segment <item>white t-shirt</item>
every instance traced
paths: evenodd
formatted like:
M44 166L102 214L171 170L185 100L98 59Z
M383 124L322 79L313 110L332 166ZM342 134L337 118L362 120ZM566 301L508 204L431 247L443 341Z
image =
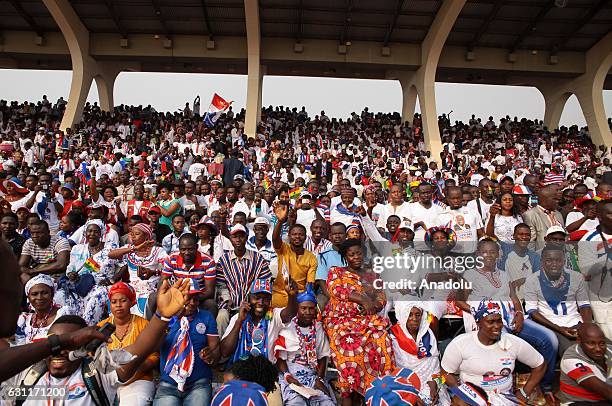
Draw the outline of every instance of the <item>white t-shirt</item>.
M590 302L588 296L587 286L583 278L582 274L569 270L564 270L565 274L569 277L569 287L566 295L566 299L559 302L553 310L548 303L541 287L539 278L541 271L534 273L527 278L524 291L525 301L525 309L529 314L536 310L549 321L559 326L566 327L573 327L582 322L582 318L579 312L579 308L586 306L590 306Z
M502 338L499 342L488 346L481 343L478 339L477 332L469 332L461 335L451 341L443 355L441 365L444 370L451 373L458 373L462 382L469 382L478 386L488 392L505 393L511 393L513 384L513 373L516 360L521 362L532 368L539 367L544 361L543 357L528 343L522 339L510 334L502 333Z
M483 227L479 217L468 211L463 208L456 210L446 208L438 217L436 221L437 224L443 226L448 227L454 230L457 238L457 244L451 251L461 253L472 253L476 250L478 238L478 234L477 231Z
M58 216L58 213L55 207L55 204L48 200L46 207L44 211L41 216L41 219L47 222L51 231L53 232L59 228L59 224L60 220ZM32 213L40 214L38 210L38 206L42 201L46 194L39 192L36 197L34 204L31 210ZM64 204L64 200L60 193L56 193L55 197L59 203L63 206Z
M310 229L312 222L316 219L316 215L314 209L305 210L299 209L297 212L297 218L296 223L302 225L306 228L306 232L307 236L311 236L312 234Z
M520 279L529 277L534 272L528 255L521 257L515 251L511 251L508 255L505 264L505 270L508 274L510 281L514 282ZM525 284L524 283L516 289L517 296L520 300L524 300L524 288Z
M480 198L476 199L478 200L473 200L467 203L466 208L472 212L480 215L481 219L485 219L488 217L490 208L492 206L493 202L490 205ZM480 205L481 211L478 210L478 201L480 201Z
M392 215L396 215L400 217L400 221L410 221L411 216L410 207L410 203L404 201L400 206L394 207L389 203L383 206L382 210L377 222L377 227L381 228L386 230L386 226L388 217Z
M593 231L599 226L599 219L587 219L579 228L578 230ZM566 227L571 224L583 218L584 214L581 212L575 211L571 211L567 216L565 225Z
M191 180L194 181L196 180L198 176L202 175L205 170L205 165L201 163L194 163L189 167L188 172L188 174Z
M67 406L89 406L94 404L93 400L87 389L82 376L81 366L70 377L64 378L54 378L47 372L39 379L36 385L43 388L46 387L65 388L65 400L57 402ZM108 399L114 399L118 388L120 384L116 371L105 374L99 374L99 380ZM17 386L22 382L29 370L29 368L5 382L6 385ZM42 404L47 404L47 401L39 399L27 399L22 406L39 406ZM49 403L54 405L54 402Z
M440 206L433 204L429 208L425 208L421 203L417 202L415 203L410 203L408 208L409 212L409 219L412 225L419 222L423 222L427 229L438 225L437 220L439 216L443 211L444 209ZM424 241L425 234L426 230L421 227L415 230L415 234L414 241Z
M275 362L276 360L274 356L273 345L276 341L278 337L281 330L289 325L289 323L285 324L282 320L281 313L284 308L274 308L272 318L269 322L267 331L268 353L268 357L271 362ZM237 321L240 314L235 314L230 320L227 328L222 338L223 339L229 335ZM237 340L240 342L240 339Z

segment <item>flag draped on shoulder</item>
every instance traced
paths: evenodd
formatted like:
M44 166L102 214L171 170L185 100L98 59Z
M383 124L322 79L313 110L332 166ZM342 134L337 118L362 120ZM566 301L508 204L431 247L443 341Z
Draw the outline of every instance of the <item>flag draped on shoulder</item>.
M204 118L204 123L209 127L213 127L218 119L230 106L231 102L228 102L216 93L213 96L209 109Z

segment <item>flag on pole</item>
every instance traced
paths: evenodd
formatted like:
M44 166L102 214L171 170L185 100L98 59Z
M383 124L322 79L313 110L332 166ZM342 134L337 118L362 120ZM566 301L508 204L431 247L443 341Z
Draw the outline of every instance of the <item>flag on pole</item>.
M204 123L209 127L213 127L218 119L229 107L231 103L227 101L217 94L215 93L213 96L209 109L204 118Z

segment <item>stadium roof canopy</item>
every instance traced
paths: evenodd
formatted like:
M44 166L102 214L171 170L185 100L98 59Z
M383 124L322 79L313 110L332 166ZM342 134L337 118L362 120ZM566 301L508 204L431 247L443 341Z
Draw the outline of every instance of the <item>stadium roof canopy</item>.
M405 91L404 114L409 117L413 86L422 97L425 92L418 84L419 72L429 80L466 83L527 85L538 87L548 99L566 99L565 94L579 94L587 75L601 88L612 89L612 78L609 74L612 50L612 0L604 0L238 0L0 0L0 67L51 69L74 69L75 58L91 58L90 62L98 65L94 78L125 70L146 71L231 73L256 75L261 83L261 75L293 75L399 79ZM564 90L554 96L553 88Z

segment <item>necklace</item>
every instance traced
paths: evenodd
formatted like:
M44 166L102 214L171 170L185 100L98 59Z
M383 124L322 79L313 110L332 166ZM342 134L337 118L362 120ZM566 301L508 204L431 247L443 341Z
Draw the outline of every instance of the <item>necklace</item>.
M30 323L31 327L31 333L28 338L28 342L33 342L33 340L38 334L42 328L46 327L47 321L54 309L53 304L50 309L42 320L39 320L36 311L32 318Z
M115 333L113 334L122 345L123 343L123 341L126 337L130 331L131 329L133 316L129 318L131 319L130 320L126 327L125 331L121 337L118 336L117 333L118 330L115 330Z
M316 350L316 335L315 322L312 323L307 334L302 333L300 326L298 324L297 317L294 317L293 322L298 339L301 353L298 362L302 363L308 366L313 369L316 369L318 365Z

